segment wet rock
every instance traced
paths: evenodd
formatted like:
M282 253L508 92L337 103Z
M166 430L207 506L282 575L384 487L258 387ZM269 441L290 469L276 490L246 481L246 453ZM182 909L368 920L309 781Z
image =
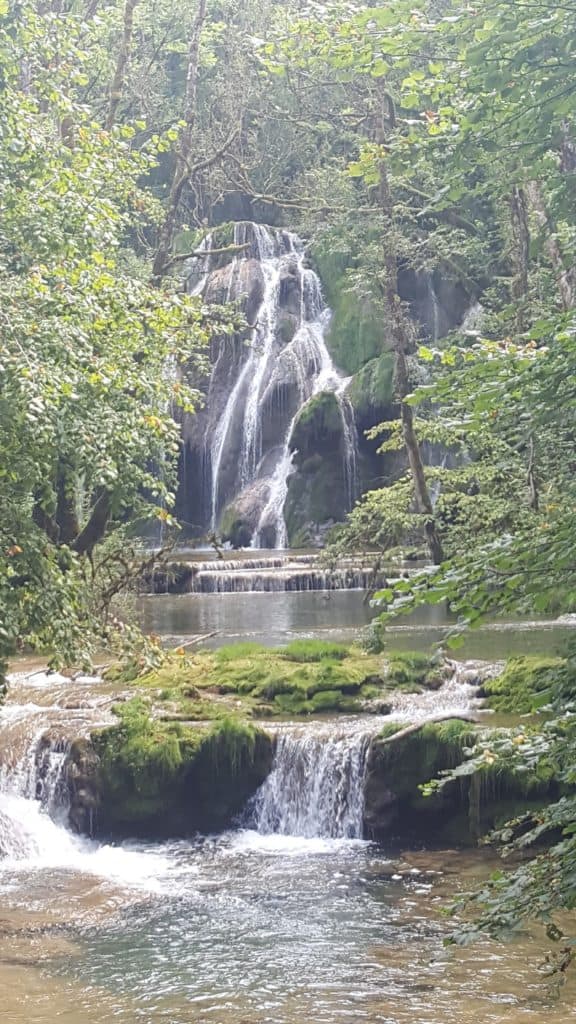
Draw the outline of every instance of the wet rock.
M260 730L243 724L188 727L174 723L165 723L164 728L166 758L163 762L159 750L159 735L153 743L141 742L138 733L123 732L123 726L116 726L94 735L91 741L79 740L73 745L68 768L68 784L70 792L70 823L77 832L92 835L155 837L182 836L228 828L270 771L273 757L273 739ZM178 757L174 757L174 743L179 747Z
M98 810L100 805L99 758L90 739L78 739L71 746L66 773L70 799L69 822L72 828L78 833L92 836L95 832Z

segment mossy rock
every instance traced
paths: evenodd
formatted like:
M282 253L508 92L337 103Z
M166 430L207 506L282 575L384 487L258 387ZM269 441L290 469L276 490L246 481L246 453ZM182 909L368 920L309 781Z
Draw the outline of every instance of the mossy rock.
M366 364L353 378L348 390L348 397L353 407L357 421L366 428L384 419L390 415L394 399L394 354L390 352L384 352Z
M559 783L551 771L545 778L532 773L516 773L496 761L487 763L480 771L451 780L438 791L425 796L422 786L463 763L478 737L478 725L455 719L437 723L429 723L394 742L385 742L403 727L389 722L371 747L366 788L366 827L369 834L390 840L394 835L405 841L436 843L457 842L461 845L475 845L478 839L501 821L509 820L509 809L536 810L547 795L559 796ZM482 736L489 743L489 733Z
M291 448L298 451L300 460L305 459L324 450L331 451L338 442L342 435L343 427L341 410L335 395L329 392L322 392L311 399L304 405L294 425L291 440Z
M273 753L273 740L252 724L230 717L205 728L157 721L151 717L149 706L140 697L118 708L119 724L94 734L92 741L99 763L94 783L97 793L97 824L99 832L120 835L156 836L182 835L228 827L270 771Z
M326 692L339 695L332 703L332 710L360 710L359 700L381 700L384 705L391 692L397 689L412 691L436 684L441 667L434 658L411 652L389 653L386 662L381 656L368 654L357 647L318 639L299 639L283 647L272 649L253 643L232 644L215 651L177 651L167 656L163 665L135 679L132 684L136 692L147 697L155 708L155 716L165 722L216 722L234 714L248 718L283 714L312 714L320 708L325 709L328 698L320 698L313 704L314 696Z
M383 331L381 318L368 301L359 297L347 288L347 272L353 265L352 253L331 251L318 242L311 252L322 281L327 300L332 310L332 316L326 338L327 344L337 366L350 375L357 373L363 365L380 354L383 346Z
M314 543L317 531L344 520L348 506L348 499L343 460L337 453L330 456L315 455L308 457L300 464L298 455L296 459L296 472L291 475L288 482L288 489L284 512L290 547L305 546Z
M501 674L493 679L486 681L482 691L487 700L487 705L496 711L507 713L528 714L539 710L550 702L553 688L560 670L566 664L562 658L521 657L510 660Z

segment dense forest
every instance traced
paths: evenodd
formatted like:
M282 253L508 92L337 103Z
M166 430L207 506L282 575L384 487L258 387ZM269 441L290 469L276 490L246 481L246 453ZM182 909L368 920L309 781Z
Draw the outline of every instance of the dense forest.
M308 518L339 523L320 535L327 567L358 553L376 564L402 549L424 557L424 567L375 592L373 643L386 643L386 623L422 605L447 605L454 617L446 643L456 647L464 632L496 616L568 616L576 612L576 93L576 3L437 0L392 0L387 5L346 0L192 0L184 5L167 0L49 0L45 3L0 1L0 675L19 651L47 652L53 666L87 665L103 647L155 668L164 656L154 638L143 638L130 613L130 595L158 557L156 549L189 535L197 477L184 477L184 436L203 413L214 351L227 338L250 339L250 311L215 287L212 301L188 283L210 252L217 270L248 248L234 225L252 223L302 238L332 314L326 340L333 364L350 380L347 393L360 437L360 482L352 510L343 498L335 514L324 509L338 489L328 472L335 403L317 395L297 422L299 483L289 484L286 519L290 546L309 540ZM573 929L561 915L576 904L576 650L541 673L528 711L546 708L543 724L504 729L453 771L452 779L493 767L557 780L554 799L509 823L497 837L509 850L537 852L476 896L475 927L501 936L527 917L540 917L558 944L557 969L563 974L572 956ZM194 536L220 547L243 523L231 512Z

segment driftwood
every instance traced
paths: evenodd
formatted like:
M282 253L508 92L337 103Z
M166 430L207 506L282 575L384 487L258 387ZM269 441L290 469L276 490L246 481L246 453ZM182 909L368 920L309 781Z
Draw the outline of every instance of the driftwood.
M198 645L204 641L218 635L219 631L214 631L194 638L190 640L178 645L178 647L182 649Z
M424 721L410 725L388 737L377 740L380 745L388 744L404 738L418 731L427 725L452 720L458 720L472 723L476 723L477 719L471 714L454 713L443 713L429 718Z

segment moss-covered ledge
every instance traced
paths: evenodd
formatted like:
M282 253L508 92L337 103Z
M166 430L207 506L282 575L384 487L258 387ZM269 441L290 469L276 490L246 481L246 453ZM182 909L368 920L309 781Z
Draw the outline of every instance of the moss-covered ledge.
M217 831L229 827L270 771L273 755L273 739L263 731L239 718L227 717L206 726L159 721L151 716L149 702L137 697L115 708L119 723L93 734L90 741L79 740L72 747L68 774L71 794L71 822L78 831L99 835L152 837L165 836L185 836L198 832Z
M328 712L377 712L394 691L417 692L427 689L438 689L446 679L451 667L440 659L417 652L388 652L384 655L368 653L357 646L313 639L302 639L279 648L271 649L255 643L237 643L212 651L187 652L183 649L169 655L160 667L136 678L132 666L112 667L106 673L107 679L130 684L138 693L152 700L156 717L174 721L214 721L232 714L254 719L305 716Z
M499 731L487 729L481 723L456 718L406 727L389 722L372 744L369 756L365 797L365 827L367 835L378 840L425 843L429 845L473 845L495 826L525 811L542 806L546 799L559 794L558 782L552 773L541 778L531 774L513 772L493 758L487 757L481 771L451 780L437 790L429 791L428 783L464 763L479 739L486 750Z

